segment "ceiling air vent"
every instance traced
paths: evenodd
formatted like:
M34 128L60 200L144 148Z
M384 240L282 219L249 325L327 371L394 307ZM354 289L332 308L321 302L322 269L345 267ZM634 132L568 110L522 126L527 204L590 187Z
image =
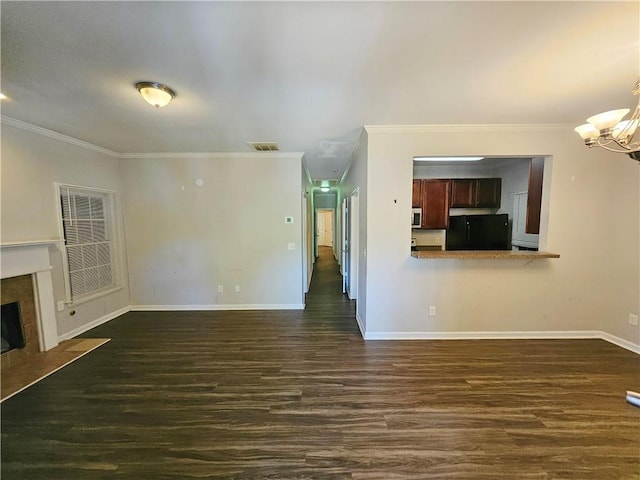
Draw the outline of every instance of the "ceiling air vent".
M279 148L277 143L273 142L248 142L248 143L255 151L262 152L279 151Z

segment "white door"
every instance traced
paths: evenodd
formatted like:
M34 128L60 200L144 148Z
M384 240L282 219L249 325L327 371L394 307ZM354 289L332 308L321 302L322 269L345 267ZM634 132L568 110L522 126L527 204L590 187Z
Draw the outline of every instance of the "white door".
M342 293L346 293L349 282L349 274L350 264L349 247L350 227L349 216L348 199L344 198L342 204L341 240L342 238L341 247L342 262L341 263L343 279L342 289Z
M316 211L316 232L317 244L323 247L324 243L325 218L321 210Z
M348 287L349 298L353 300L357 299L358 285L358 281L359 241L359 202L358 189L351 195L350 202L349 215L350 242L349 244L350 248L349 289Z
M318 245L333 247L333 212L330 210L317 210L317 231Z

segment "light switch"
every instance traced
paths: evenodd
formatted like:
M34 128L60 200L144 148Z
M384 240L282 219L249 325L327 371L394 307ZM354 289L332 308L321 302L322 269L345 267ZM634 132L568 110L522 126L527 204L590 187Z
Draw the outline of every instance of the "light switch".
M288 244L288 250L295 250L296 247L295 243L291 242L289 243Z
M285 223L288 224L293 224L294 222L294 221L293 217L285 217Z

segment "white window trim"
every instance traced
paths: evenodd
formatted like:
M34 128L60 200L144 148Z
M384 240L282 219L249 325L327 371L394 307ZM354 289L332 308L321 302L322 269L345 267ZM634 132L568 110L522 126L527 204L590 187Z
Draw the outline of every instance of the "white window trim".
M65 291L65 305L70 306L82 304L113 293L123 289L123 262L122 245L120 225L118 211L118 193L112 190L82 185L77 185L58 182L54 182L54 190L59 238L64 239L61 243L62 263ZM94 193L98 193L109 195L111 200L109 203L109 214L112 219L113 237L111 242L112 246L112 271L114 286L88 295L75 298L72 297L66 240L64 232L62 207L60 199L61 195L61 188L66 188Z

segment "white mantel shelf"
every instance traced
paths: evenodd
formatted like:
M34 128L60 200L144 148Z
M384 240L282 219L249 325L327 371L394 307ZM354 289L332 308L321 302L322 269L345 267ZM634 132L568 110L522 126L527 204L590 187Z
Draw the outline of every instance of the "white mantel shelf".
M57 324L56 320L52 276L51 272L52 268L49 253L50 246L61 242L60 240L33 240L20 242L4 243L0 244L0 278L5 279L25 275L31 275L33 279L36 311L37 316L40 351L46 351L58 346Z
M455 251L433 250L423 250L419 251L412 251L410 256L420 259L507 259L511 260L515 259L520 260L548 259L553 258L560 258L559 254L537 251L528 251L520 250L516 251L508 250L486 251Z

